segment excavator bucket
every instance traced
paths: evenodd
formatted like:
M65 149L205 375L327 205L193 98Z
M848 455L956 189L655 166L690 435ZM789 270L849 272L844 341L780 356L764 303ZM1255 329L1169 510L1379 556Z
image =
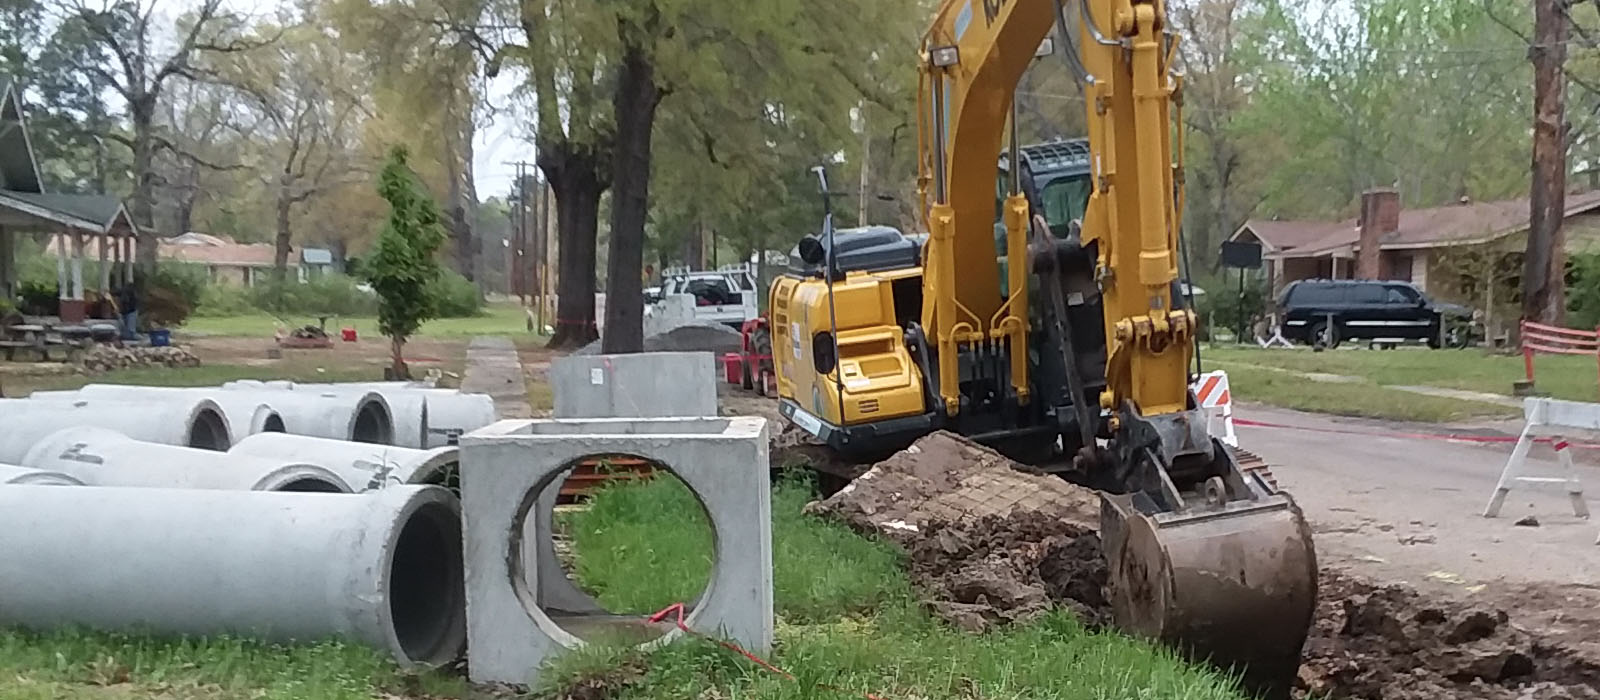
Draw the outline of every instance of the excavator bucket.
M1286 494L1261 491L1256 498L1184 508L1181 512L1143 513L1134 506L1134 496L1102 495L1102 532L1111 574L1112 604L1116 622L1122 629L1170 645L1190 657L1239 674L1244 688L1266 699L1287 698L1295 678L1316 602L1317 567L1309 528L1298 506Z

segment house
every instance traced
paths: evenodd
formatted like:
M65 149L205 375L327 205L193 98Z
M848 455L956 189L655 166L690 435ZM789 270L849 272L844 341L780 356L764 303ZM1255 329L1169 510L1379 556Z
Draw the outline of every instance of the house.
M14 298L19 280L16 269L15 250L18 235L52 234L58 260L57 278L60 316L67 321L82 321L87 311L86 286L105 293L131 276L137 230L120 200L112 196L52 193L45 191L19 92L10 81L0 77L0 299ZM82 275L86 241L94 243L101 261L99 279L86 283Z
M1433 297L1456 299L1483 305L1494 305L1494 298L1485 299L1472 289L1478 278L1493 278L1508 270L1519 271L1529 225L1530 205L1527 198L1478 203L1464 198L1458 203L1431 208L1403 209L1398 191L1380 188L1362 194L1361 216L1341 221L1300 221L1253 219L1241 226L1228 240L1260 243L1269 283L1275 294L1292 281L1311 278L1366 278L1410 281ZM1563 228L1567 253L1600 252L1600 190L1567 195ZM1485 271L1468 270L1465 260L1486 259Z

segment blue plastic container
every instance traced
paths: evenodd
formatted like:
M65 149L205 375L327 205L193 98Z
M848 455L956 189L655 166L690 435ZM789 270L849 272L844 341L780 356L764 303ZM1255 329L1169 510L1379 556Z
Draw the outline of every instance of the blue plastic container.
M148 332L150 345L156 347L164 347L170 345L170 330L166 329L153 329Z

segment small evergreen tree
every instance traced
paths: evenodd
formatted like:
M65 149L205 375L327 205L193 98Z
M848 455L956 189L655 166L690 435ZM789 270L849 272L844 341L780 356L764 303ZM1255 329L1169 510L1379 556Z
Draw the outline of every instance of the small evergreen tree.
M420 327L422 323L436 316L436 304L430 293L441 271L434 255L446 238L438 207L416 175L407 165L407 150L402 146L393 146L379 175L378 192L389 204L390 213L371 254L361 265L379 298L378 320L380 332L390 339L394 377L401 380L409 375L402 356L404 344Z

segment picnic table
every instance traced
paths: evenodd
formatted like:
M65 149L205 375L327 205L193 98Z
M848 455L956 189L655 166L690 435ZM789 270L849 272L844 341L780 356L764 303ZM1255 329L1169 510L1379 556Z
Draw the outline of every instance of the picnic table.
M93 332L89 326L77 324L57 325L45 323L20 323L6 327L5 337L0 340L0 348L7 361L14 361L18 350L35 352L41 361L50 361L50 350L61 347L67 352L65 358L69 360L79 352L93 344Z

